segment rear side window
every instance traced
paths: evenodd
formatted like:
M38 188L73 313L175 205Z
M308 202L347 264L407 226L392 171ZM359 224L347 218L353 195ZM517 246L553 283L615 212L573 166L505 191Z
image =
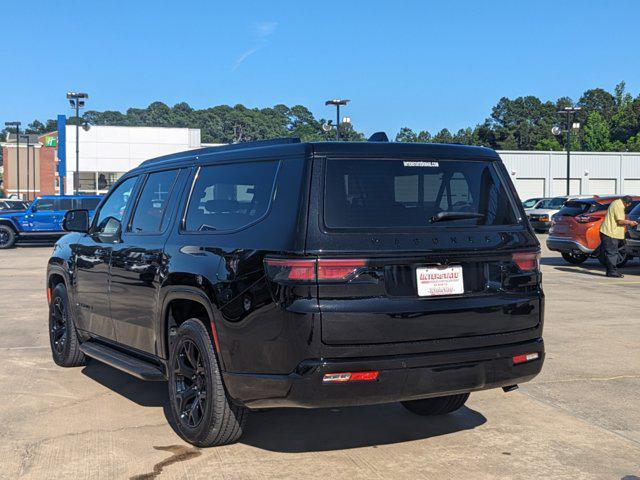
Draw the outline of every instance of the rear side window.
M430 161L364 160L327 160L325 183L324 218L326 226L330 228L362 228L375 229L428 227L436 224L444 226L507 225L515 224L517 219L514 209L492 163L479 161ZM432 219L439 214L449 214L447 221L435 223ZM462 213L458 217L467 216L476 218L454 218L456 213Z
M171 170L150 174L147 179L139 198L133 218L130 230L135 233L159 232L167 207L169 197L178 174L178 170Z
M73 204L72 199L68 198L64 198L60 199L55 199L54 204L55 210L62 211L67 211L73 209Z
M273 194L279 161L258 162L202 167L198 173L189 202L185 222L185 230L194 232L199 231L223 231L236 230L257 222L267 214Z
M76 199L75 201L77 206L75 207L78 209L95 210L98 205L100 201L100 199L96 198L82 198L80 199Z

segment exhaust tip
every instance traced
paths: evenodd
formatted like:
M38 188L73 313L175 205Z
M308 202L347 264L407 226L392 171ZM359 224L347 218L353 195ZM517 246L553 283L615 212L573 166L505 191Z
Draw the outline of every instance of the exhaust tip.
M516 383L515 385L511 385L502 387L503 391L503 392L507 393L518 389L519 387Z

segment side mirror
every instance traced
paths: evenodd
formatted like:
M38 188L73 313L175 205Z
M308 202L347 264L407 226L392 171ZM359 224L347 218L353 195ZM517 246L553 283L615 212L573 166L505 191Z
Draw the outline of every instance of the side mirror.
M89 211L82 209L77 210L70 210L66 212L62 223L62 227L64 231L71 232L76 232L87 233L89 230Z

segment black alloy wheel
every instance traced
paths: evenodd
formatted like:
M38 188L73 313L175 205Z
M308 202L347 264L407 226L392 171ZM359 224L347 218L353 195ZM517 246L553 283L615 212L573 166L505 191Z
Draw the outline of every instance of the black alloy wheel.
M51 347L54 352L59 355L63 355L67 339L67 312L62 297L56 296L52 301L50 320L50 331Z
M49 307L49 330L50 344L52 355L54 362L60 366L67 367L74 367L86 364L86 358L80 349L80 342L76 330L66 288L64 284L60 283L53 288Z
M190 428L196 428L201 422L204 415L207 392L207 384L206 371L203 364L202 354L196 344L191 339L185 338L178 347L178 353L175 357L173 366L175 374L174 380L176 393L174 397L175 407L181 421Z
M226 445L237 441L242 434L247 416L247 409L233 401L226 391L211 334L207 327L208 319L191 318L185 321L176 329L170 349L167 368L168 374L169 403L172 417L172 425L180 436L192 444L201 447Z

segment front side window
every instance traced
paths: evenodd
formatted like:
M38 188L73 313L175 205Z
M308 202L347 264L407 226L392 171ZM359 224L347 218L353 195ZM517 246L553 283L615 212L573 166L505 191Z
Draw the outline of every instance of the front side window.
M184 227L188 231L226 231L239 229L256 222L266 215L273 195L274 183L278 169L279 161L258 162L202 167L198 174L189 203Z
M171 191L178 174L178 170L171 170L150 174L148 177L138 201L131 225L131 231L135 233L159 232L166 209Z
M126 180L117 187L109 196L103 205L98 214L95 225L94 233L103 234L115 234L120 228L122 220L128 208L131 195L137 179L137 177L133 177Z
M54 211L56 210L55 205L55 201L52 199L41 199L35 204L34 205L34 210L38 212Z
M478 226L511 225L517 222L513 206L492 162L482 161L456 161L450 160L434 161L372 160L327 160L325 182L324 207L324 221L328 228L351 228L376 229L429 227L433 225L456 226Z

